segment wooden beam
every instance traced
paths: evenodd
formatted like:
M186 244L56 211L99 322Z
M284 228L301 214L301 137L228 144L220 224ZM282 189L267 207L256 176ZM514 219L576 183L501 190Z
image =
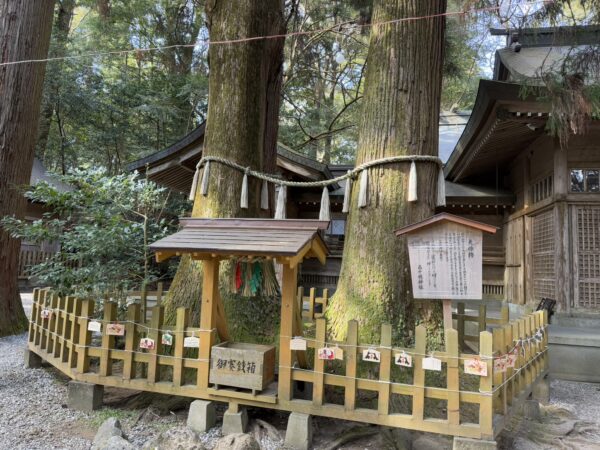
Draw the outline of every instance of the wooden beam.
M160 252L156 252L156 261L159 263L164 261L174 256L175 256L175 252L166 252L162 251Z
M312 242L311 250L315 257L320 261L322 265L326 264L327 251L324 245L320 240L315 238Z
M285 264L283 266L282 289L281 312L280 338L279 361L279 370L278 393L279 398L284 401L291 401L293 390L291 371L292 359L292 353L290 347L290 338L293 333L293 325L296 300L297 281L298 267Z
M219 260L211 259L205 261L203 265L203 282L201 302L201 309L200 328L203 330L200 334L200 345L199 352L200 366L197 373L197 384L200 389L208 389L210 362L210 356L211 348L214 344L215 333L207 331L212 330L216 327L217 313L217 304L219 300Z

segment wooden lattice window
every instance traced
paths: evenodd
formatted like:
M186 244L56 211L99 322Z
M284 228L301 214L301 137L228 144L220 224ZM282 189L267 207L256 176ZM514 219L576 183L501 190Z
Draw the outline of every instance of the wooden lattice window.
M533 294L536 301L542 298L550 298L555 299L555 286L556 280L555 276L554 257L555 245L554 230L553 211L549 211L532 217L532 248L533 270Z
M532 203L536 203L541 201L552 196L553 190L553 175L549 175L533 183L530 188L530 196Z
M577 240L576 245L577 277L577 288L576 296L577 306L583 308L596 308L600 307L600 208L583 206L577 208L576 213Z

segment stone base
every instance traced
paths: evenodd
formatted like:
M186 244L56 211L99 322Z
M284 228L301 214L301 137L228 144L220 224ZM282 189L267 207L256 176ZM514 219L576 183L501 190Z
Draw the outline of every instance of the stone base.
M534 399L540 402L541 404L546 405L550 402L550 384L548 378L543 378L533 385L533 390L532 395Z
M222 433L223 435L236 434L241 434L246 432L248 422L248 418L246 409L242 408L238 411L236 406L233 410L230 405L230 407L225 413L223 417Z
M497 445L496 441L492 440L473 439L469 438L459 437L454 437L453 442L453 450L497 450Z
M43 361L41 357L34 352L28 349L26 349L24 353L25 365L28 369L38 368L42 367L42 363Z
M523 414L525 418L532 420L538 420L540 417L540 404L538 400L533 399L529 399L524 401L523 408Z
M73 409L83 411L91 411L100 409L103 403L103 386L87 383L75 381L70 381L68 384L68 406Z
M291 413L288 420L285 438L285 445L296 450L309 450L312 446L312 419L310 415L298 413Z
M216 418L216 414L214 402L201 400L196 400L191 403L187 420L187 426L191 429L198 433L203 433L215 426Z

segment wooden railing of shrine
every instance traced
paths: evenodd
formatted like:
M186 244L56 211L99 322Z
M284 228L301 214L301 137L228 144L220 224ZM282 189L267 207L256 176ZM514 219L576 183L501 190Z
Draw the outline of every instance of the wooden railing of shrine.
M479 305L476 310L476 314L466 314L465 309L465 303L460 302L456 304L456 311L453 315L453 319L455 319L460 347L463 348L470 343L477 344L480 339L479 333L486 330L489 326L502 326L509 323L509 308L505 305L501 307L499 315L496 314L497 317L492 317L488 315L487 306L485 303ZM477 334L468 334L470 328ZM468 327L469 324L474 324L470 327Z
M53 256L55 252L45 252L38 249L21 249L19 257L18 278L25 279L29 277L28 271L30 267L41 263L47 260Z
M74 380L115 387L126 388L275 409L457 436L488 439L496 436L519 403L529 396L535 383L547 374L547 316L545 311L536 312L507 323L494 323L492 331L480 331L476 354L464 353L459 346L459 330L451 329L445 331L445 351L432 352L428 349L426 327L416 327L414 347L403 348L392 346L392 327L383 324L379 343L360 344L358 321L350 321L344 341L333 342L327 339L327 324L324 318L316 318L315 336L303 338L308 346L306 351L290 350L291 336L280 336L279 360L293 361L301 355L312 364L288 367L278 366L278 380L258 394L238 389L217 388L209 383L211 342L216 341L216 330L205 330L191 326L189 309L179 307L175 326L164 325L163 306L153 306L150 323L143 323L139 304L131 304L122 317L117 315L117 304L107 301L98 312L94 301L53 295L46 290L35 290L29 333L28 348ZM480 361L487 374L481 376L465 374L465 361ZM342 349L341 359L325 360L319 358L319 348ZM411 368L397 365L394 358L403 352L412 358ZM124 326L124 336L109 335L106 331L110 323ZM441 371L427 370L424 361L432 357L441 362ZM199 337L199 348L184 348L184 337ZM498 371L508 355L515 355L514 368ZM140 349L141 338L152 338L157 345L151 349ZM101 334L87 329L92 321L102 324ZM377 362L362 359L365 351L378 354ZM171 346L161 344L162 335L171 334ZM305 390L299 393L298 382L303 382Z
M313 287L309 289L309 296L304 295L305 287L299 287L297 295L300 306L300 310L302 311L302 319L312 322L318 318L323 317L329 298L328 289L323 289L321 295L322 296L317 296L317 289Z

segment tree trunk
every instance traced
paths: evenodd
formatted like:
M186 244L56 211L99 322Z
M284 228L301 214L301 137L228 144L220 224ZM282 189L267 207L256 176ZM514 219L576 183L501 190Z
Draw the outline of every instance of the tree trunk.
M23 216L27 200L19 193L19 187L28 184L31 174L45 68L45 63L26 63L13 65L0 66L0 217L7 215ZM48 0L39 1L23 0L0 0L0 62L4 62L43 58L47 57L52 22L54 1ZM0 330L0 336L15 334L25 331L27 322L21 303L17 282L20 241L12 238L6 231L0 229Z
M327 314L332 324L334 337L342 336L350 319L359 319L361 338L368 342L378 342L381 323L392 323L395 338L405 342L413 331L415 322L407 247L404 239L397 238L393 232L397 228L431 216L435 205L437 166L432 163L417 163L418 177L418 202L407 202L407 185L410 163L381 166L369 170L368 205L363 209L358 208L358 182L354 184L351 209L348 218L346 237L339 283ZM371 31L356 165L366 161L397 155L438 155L438 128L445 21L443 17L432 18L375 26ZM447 0L374 0L373 23L388 21L405 17L424 16L445 13ZM440 312L436 309L426 311L429 323L439 324Z
M209 52L210 68L208 114L203 154L223 157L257 170L273 170L276 144L283 43L269 40L211 46ZM206 5L210 39L216 41L282 33L283 13L280 0L243 0L235 3L213 0ZM245 298L230 293L231 271L230 264L222 262L221 292L231 333L234 339L272 340L278 324L278 299L259 297ZM249 180L249 209L240 209L240 195L243 174L217 164L211 164L208 197L203 197L197 192L191 217L258 217L260 213L260 184L253 179ZM174 321L176 306L186 306L192 309L191 323L198 323L200 310L201 280L201 264L183 256L166 302L166 319Z
M63 63L57 61L48 70L44 85L44 91L38 128L38 134L36 146L36 155L42 158L45 153L53 115L60 97L60 82ZM75 0L63 0L58 2L57 14L54 25L52 44L48 54L52 57L63 57L66 53L69 32L75 6Z

